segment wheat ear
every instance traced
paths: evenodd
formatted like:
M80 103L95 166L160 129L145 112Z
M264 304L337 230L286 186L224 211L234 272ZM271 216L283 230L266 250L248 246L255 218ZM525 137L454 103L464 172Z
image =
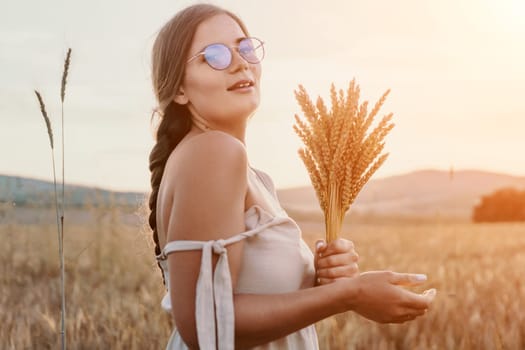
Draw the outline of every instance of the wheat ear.
M327 108L320 96L314 106L303 85L295 92L295 96L306 118L302 120L296 115L294 129L306 147L299 150L299 154L306 167L325 217L326 238L329 242L336 239L341 229L343 218L361 189L386 159L389 154L381 154L384 148L383 138L389 133L393 126L390 122L392 114L386 115L372 131L368 132L374 118L391 90L386 91L368 114L368 100L359 105L359 99L360 89L353 79L347 89L346 97L343 90L337 91L332 83L330 90L331 110Z

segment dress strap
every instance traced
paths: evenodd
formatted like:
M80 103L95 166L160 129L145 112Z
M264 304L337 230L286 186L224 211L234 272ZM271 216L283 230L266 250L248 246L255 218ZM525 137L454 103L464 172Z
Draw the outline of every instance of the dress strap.
M271 178L269 178L267 174L262 171L252 167L250 167L256 175L259 180L264 186L267 191L273 196L276 197L275 187L273 183L272 182Z
M206 241L174 241L168 242L162 251L157 257L158 261L166 260L168 255L177 251L202 250L201 266L196 289L196 322L199 347L203 349L233 350L235 342L234 333L234 310L232 284L226 246L235 243L259 233L270 226L277 225L287 221L286 217L273 217L270 221L254 228L226 239ZM214 273L212 269L212 258L213 252L219 256Z

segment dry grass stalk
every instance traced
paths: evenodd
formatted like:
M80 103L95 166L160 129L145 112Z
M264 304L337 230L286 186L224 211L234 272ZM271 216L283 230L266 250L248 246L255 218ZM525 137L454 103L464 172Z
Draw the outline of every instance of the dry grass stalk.
M58 235L61 284L61 348L66 349L66 333L65 316L66 312L65 293L65 275L64 252L63 245L64 229L64 208L65 198L64 159L64 103L67 78L72 50L69 47L64 63L64 68L62 76L61 91L62 143L62 184L61 201L59 205L58 200L54 148L53 132L50 120L46 111L44 102L40 93L35 90L36 95L40 106L40 109L45 121L50 142L51 147L54 190L54 196ZM60 206L60 215L59 212L59 208Z
M71 54L71 48L69 48L67 52L65 62L64 60L64 65L62 78L61 89L61 101L64 102L65 94L65 90L67 81L67 77L69 69Z
M62 349L66 349L66 334L65 317L66 313L65 290L65 269L63 245L64 231L64 219L65 197L65 160L64 153L65 149L64 132L64 103L67 80L72 50L69 47L68 49L64 63L61 86L61 118L62 154L62 183L61 202L60 225L59 250L60 260L61 282L61 339Z
M38 100L41 112L45 122L47 130L51 148L53 151L54 147L54 142L52 128L50 120L46 111L45 104L40 93L36 90L34 90Z
M302 84L294 94L305 116L305 121L296 114L293 128L303 142L306 147L299 149L299 154L307 169L321 207L325 216L326 239L329 243L339 236L343 220L346 213L362 188L386 159L389 154L382 154L384 147L384 138L395 125L391 122L392 114L385 115L375 128L369 132L370 127L390 91L386 91L368 114L368 101L359 104L360 89L353 79L345 93L342 89L338 92L332 83L330 91L331 108L329 111L320 96L314 105Z

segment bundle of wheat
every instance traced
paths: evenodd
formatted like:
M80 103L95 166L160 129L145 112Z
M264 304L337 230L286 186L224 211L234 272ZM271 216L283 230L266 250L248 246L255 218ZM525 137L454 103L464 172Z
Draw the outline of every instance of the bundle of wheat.
M390 90L386 91L368 115L367 112L368 101L359 104L360 89L353 79L349 85L346 95L342 89L337 92L333 83L331 87L331 108L330 112L320 96L315 106L303 86L299 84L299 90L295 92L296 98L303 111L306 121L301 120L295 113L295 123L293 127L306 147L299 149L299 154L307 169L325 218L326 240L330 242L337 238L340 232L345 213L347 212L361 189L387 158L388 153L381 154L384 148L384 138L394 126L390 121L393 113L386 115L372 131L368 132L374 118L383 104Z

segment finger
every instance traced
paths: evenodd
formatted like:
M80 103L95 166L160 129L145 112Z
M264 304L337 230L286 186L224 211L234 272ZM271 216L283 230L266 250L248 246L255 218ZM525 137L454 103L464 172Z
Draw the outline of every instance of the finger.
M317 280L317 284L319 285L323 285L332 283L336 280L328 278L324 278L318 277Z
M352 277L359 273L359 268L357 264L354 263L352 264L324 269L317 269L317 276L321 278L328 278L332 279L344 277Z
M353 253L347 253L343 254L340 254L323 257L317 259L317 263L316 268L327 268L347 265L353 263L357 263L358 259L357 254Z
M413 314L409 314L404 316L399 319L399 323L403 323L408 322L414 320L417 316Z
M422 309L420 310L412 310L408 311L405 317L404 316L405 320L404 322L415 320L418 317L422 316L426 313L427 309Z
M352 241L340 238L339 238L327 244L327 246L326 251L323 252L323 256L335 254L345 253L351 250L354 250L354 245Z
M417 310L427 309L430 305L434 298L436 294L436 289L431 289L419 294L408 291L405 291L408 296L406 300L403 304L405 307Z
M399 273L394 272L390 272L390 277L389 279L390 283L397 285L407 285L405 286L421 284L427 280L427 276L424 274Z
M432 303L437 293L437 290L434 288L430 288L432 289L425 290L421 295L425 297L428 300L429 304Z
M317 270L318 268L318 262L319 258L322 254L322 253L326 248L326 242L323 240L317 240L315 244L314 264L315 269Z
M415 317L419 317L425 315L428 309L419 309L421 310L417 310L413 312L413 314Z
M406 317L411 316L415 318L416 317L424 315L426 313L427 309L417 309L407 308L403 308L400 314L402 317Z
M322 253L326 250L327 246L326 242L323 240L317 240L315 244L316 256Z

